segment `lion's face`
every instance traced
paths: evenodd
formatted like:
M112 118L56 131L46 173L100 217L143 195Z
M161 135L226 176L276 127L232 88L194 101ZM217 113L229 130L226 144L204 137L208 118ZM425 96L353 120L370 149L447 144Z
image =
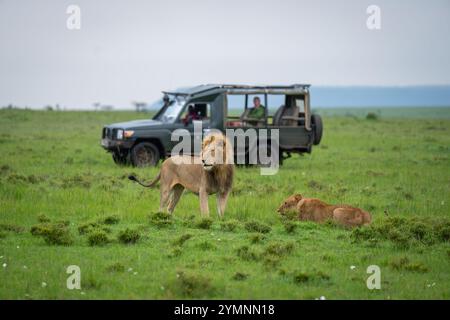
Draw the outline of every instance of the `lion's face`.
M283 201L279 208L277 210L278 213L283 214L288 213L286 212L295 210L298 203L303 198L301 194L296 194L292 195Z
M202 151L201 155L203 168L208 171L212 169L217 165L222 164L226 164L229 153L227 141L225 135L219 134L214 133L210 134L204 138L202 147Z

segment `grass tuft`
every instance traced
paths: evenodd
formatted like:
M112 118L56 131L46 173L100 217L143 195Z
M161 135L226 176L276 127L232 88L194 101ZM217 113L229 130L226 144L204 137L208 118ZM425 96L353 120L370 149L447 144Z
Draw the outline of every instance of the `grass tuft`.
M172 223L172 215L168 213L162 212L157 212L156 213L152 213L149 217L152 224L153 224L159 228L170 226Z
M401 270L411 271L412 272L425 273L429 271L428 267L427 267L423 264L419 262L414 262L416 263L410 262L410 261L408 257L401 257L393 260L389 262L390 267L391 267L396 270L400 271Z
M250 232L268 233L271 231L271 227L263 223L261 223L255 220L251 220L253 221L248 221L245 225L245 229Z
M211 283L211 279L208 277L198 273L185 271L178 271L177 276L177 287L181 292L184 295L191 298L199 298L213 295L215 290Z
M125 265L119 262L117 262L110 265L106 268L106 271L114 273L125 272Z
M56 245L69 246L73 244L74 240L66 224L60 223L42 223L32 227L30 231L32 235L36 236L40 236L44 238L45 242L50 245Z
M249 275L245 273L241 272L236 272L232 277L232 279L238 281L242 281L247 279Z
M213 220L210 218L204 217L206 218L203 218L196 223L196 226L201 229L210 229L213 223Z
M230 219L232 220L225 221L221 223L221 230L231 232L235 231L239 225L239 221L238 221L234 219Z
M126 229L119 232L118 237L119 242L126 244L133 244L137 242L138 242L141 237L140 233L139 231L134 229L126 228Z
M178 246L182 246L185 242L193 237L194 236L190 233L185 233L187 234L183 234L177 238L173 241L173 245Z
M256 261L260 259L260 255L253 249L247 246L243 246L237 249L237 256L242 259L244 260L251 261Z
M109 243L110 241L107 234L104 230L100 229L92 229L88 234L88 242L90 246L103 246Z
M0 231L4 231L16 233L21 233L25 231L26 230L22 227L14 224L0 224Z

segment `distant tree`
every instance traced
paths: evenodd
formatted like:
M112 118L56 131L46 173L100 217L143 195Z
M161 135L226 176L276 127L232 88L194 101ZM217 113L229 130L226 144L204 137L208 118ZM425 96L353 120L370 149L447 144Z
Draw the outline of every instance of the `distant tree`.
M115 108L111 105L102 105L101 108L101 110L106 111L110 111L114 109Z
M135 101L131 103L135 106L136 112L140 112L145 110L146 104L145 102L137 102Z
M100 102L97 102L93 103L94 110L97 111L98 111L101 105L101 103Z

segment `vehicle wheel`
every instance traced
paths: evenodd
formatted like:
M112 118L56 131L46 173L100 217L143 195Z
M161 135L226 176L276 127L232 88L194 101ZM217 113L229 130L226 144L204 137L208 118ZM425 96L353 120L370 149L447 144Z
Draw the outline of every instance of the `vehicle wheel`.
M133 147L131 150L131 161L132 165L137 167L156 166L160 159L160 154L158 149L153 143L145 142L141 142Z
M115 163L119 165L126 165L128 161L128 155L126 154L124 155L118 152L113 152L112 155L112 157Z
M312 122L314 130L314 138L313 143L314 145L318 145L320 142L322 137L323 129L323 125L321 117L319 115L313 114L311 117Z

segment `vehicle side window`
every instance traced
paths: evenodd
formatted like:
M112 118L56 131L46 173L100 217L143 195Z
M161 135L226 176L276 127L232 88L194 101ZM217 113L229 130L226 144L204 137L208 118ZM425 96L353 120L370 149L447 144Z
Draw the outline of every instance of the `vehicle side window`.
M186 106L181 115L180 120L182 122L186 125L190 124L194 121L198 121L198 120L202 121L209 120L210 116L210 112L211 112L209 103L191 103Z

